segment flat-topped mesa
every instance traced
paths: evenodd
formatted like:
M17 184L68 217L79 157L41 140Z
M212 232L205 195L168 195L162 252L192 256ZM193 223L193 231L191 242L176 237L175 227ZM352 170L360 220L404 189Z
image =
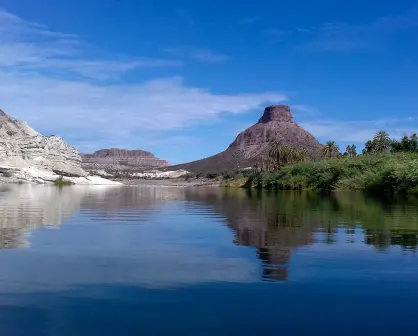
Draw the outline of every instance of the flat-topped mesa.
M124 158L130 157L131 158L155 158L155 156L150 152L142 150L130 150L115 148L112 148L108 149L102 149L97 151L92 154L88 155L88 156L92 157L103 158L107 157Z
M168 166L168 162L165 160L161 160L155 157L153 153L143 150L130 150L115 148L108 149L102 149L97 151L92 154L82 154L83 168L91 172L102 170L115 172L128 171L139 171L145 169L154 169Z
M273 105L265 108L263 116L259 119L258 123L261 124L267 123L272 121L283 122L288 122L293 123L294 121L290 107L286 105Z

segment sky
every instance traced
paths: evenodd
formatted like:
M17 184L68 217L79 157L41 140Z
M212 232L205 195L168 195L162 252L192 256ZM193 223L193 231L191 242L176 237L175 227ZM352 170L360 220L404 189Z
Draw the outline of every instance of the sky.
M387 130L393 138L418 131L418 5L416 1L284 1L166 0L0 0L0 108L16 119L24 120L43 135L59 135L84 153L111 147L148 150L171 163L179 163L202 158L222 151L233 141L239 132L257 122L266 106L274 104L287 104L291 106L296 122L310 132L321 142L335 140L343 151L347 144L356 144L359 148L379 130Z

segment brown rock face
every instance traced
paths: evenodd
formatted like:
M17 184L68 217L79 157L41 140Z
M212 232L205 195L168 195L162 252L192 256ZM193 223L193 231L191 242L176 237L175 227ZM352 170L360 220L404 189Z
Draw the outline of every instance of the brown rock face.
M274 121L281 122L288 122L292 123L294 122L292 114L290 109L289 106L285 105L274 105L266 108L265 109L263 115L260 119L258 123L266 123Z
M225 151L208 158L171 167L171 169L184 169L193 172L218 172L224 170L244 168L249 167L262 160L265 156L269 145L275 141L279 141L285 145L306 149L312 158L321 156L322 145L308 132L295 123L289 106L283 105L276 105L265 108L263 115L257 123L239 134L235 140Z
M89 155L89 154L85 155L86 157L97 158L150 158L155 159L155 157L151 152L140 150L129 150L114 148L110 149L104 149L97 151L94 153Z
M118 171L119 170L131 170L155 168L160 168L168 165L168 161L157 159L151 152L140 150L129 150L114 148L110 149L103 149L91 154L82 154L83 166L86 169L109 169Z

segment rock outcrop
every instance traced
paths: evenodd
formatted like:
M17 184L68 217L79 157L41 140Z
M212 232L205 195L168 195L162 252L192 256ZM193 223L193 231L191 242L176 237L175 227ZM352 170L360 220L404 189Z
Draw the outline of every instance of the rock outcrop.
M112 181L106 181L102 179L90 176L81 166L82 159L78 151L74 148L70 146L61 138L57 136L43 136L34 130L24 122L15 120L5 113L4 111L0 110L0 182L12 182L21 181L41 183L52 182L61 176L71 180L73 183L93 184L97 183L101 184L112 183Z
M157 158L150 152L142 150L129 150L114 148L110 149L103 149L91 154L82 154L83 168L89 171L95 172L101 170L113 173L130 172L136 172L151 169L160 168L168 166L168 162L165 160L161 160Z
M171 170L180 169L184 169L195 173L216 172L224 170L245 168L249 167L262 160L265 156L269 145L275 141L279 141L283 144L305 149L312 158L321 156L322 145L308 132L295 123L289 106L283 105L274 105L266 108L263 115L257 123L239 134L235 140L225 151L205 159L170 167Z
M50 170L59 174L69 176L85 176L88 174L81 169L81 157L76 149L68 145L62 138L55 136L44 137L31 128L24 122L18 121L13 119L1 110L0 117L0 161L1 165L19 168L25 168L36 167L40 169Z

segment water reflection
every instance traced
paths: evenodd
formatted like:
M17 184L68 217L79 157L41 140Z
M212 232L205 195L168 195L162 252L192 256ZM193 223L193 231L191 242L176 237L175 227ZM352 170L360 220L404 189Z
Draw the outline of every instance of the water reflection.
M292 251L320 242L327 244L335 244L339 241L349 244L355 243L372 245L377 251L386 251L392 246L400 246L405 253L409 251L416 252L418 244L418 208L416 200L391 203L383 203L372 199L368 199L357 193L338 193L324 196L317 193L301 192L283 192L247 191L232 189L226 189L209 193L205 190L189 189L186 193L186 200L191 201L199 201L210 205L223 213L227 220L228 225L234 230L236 236L235 243L239 245L257 247L257 257L263 262L263 279L268 280L287 280L288 272Z
M350 244L354 246L372 246L379 253L399 246L404 253L416 252L418 244L418 207L414 201L388 204L365 198L358 194L334 194L326 196L305 192L263 192L232 189L202 188L170 188L143 186L135 187L81 187L61 188L38 186L5 186L0 187L0 250L29 246L29 233L36 229L57 227L63 223L95 223L99 225L114 224L115 228L95 229L95 237L90 238L90 245L95 239L104 252L114 253L113 258L134 256L154 269L157 263L173 267L171 276L175 279L181 267L185 267L184 274L192 271L185 268L198 261L197 255L201 254L207 264L208 270L201 273L202 279L233 279L232 275L226 275L219 265L240 268L237 257L232 264L222 256L209 255L203 242L195 241L199 235L187 236L199 227L196 223L202 220L211 225L211 230L224 223L234 234L233 242L236 246L255 247L255 254L262 266L261 278L269 281L288 280L292 256L296 251L316 245L326 245ZM125 234L124 224L147 225L155 226L157 233L149 232L134 241L132 236ZM187 230L176 232L179 242L170 240L171 228L187 225ZM148 259L144 259L141 249L154 252ZM190 245L194 246L190 253L178 248ZM248 279L253 276L241 274L234 279ZM127 251L140 242L137 251ZM125 255L118 255L125 244ZM218 246L214 243L210 247L213 251ZM164 254L164 261L158 258ZM151 274L146 281L151 281ZM216 238L216 230L212 235Z
M418 223L416 202L404 202L388 204L365 198L358 194L335 194L324 197L314 193L271 193L229 189L129 187L72 187L59 189L43 186L0 186L0 249L0 277L0 323L4 335L87 335L100 334L153 335L180 334L184 335L245 334L271 334L279 330L286 335L315 333L322 334L413 334L415 326L418 273L416 258Z
M30 185L0 185L0 249L7 249L28 246L29 242L25 238L32 230L49 227L50 228L59 226L62 222L70 218L80 207L81 200L85 192L85 188L75 188L70 191L54 187L50 187Z

